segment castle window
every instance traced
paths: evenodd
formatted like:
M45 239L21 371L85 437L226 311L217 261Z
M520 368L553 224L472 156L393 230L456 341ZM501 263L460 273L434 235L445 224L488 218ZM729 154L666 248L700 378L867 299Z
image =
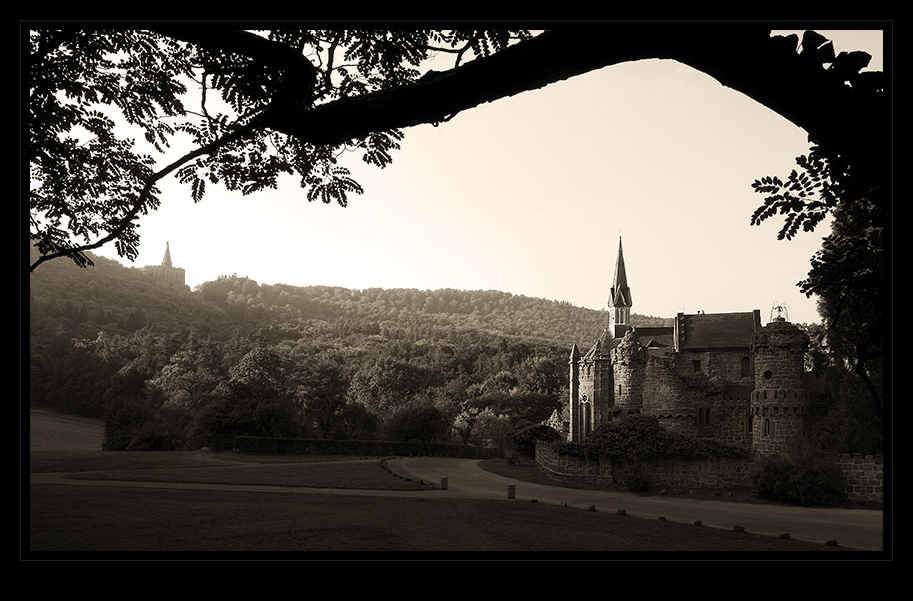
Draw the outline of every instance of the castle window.
M701 370L701 361L699 360L692 360L692 364L694 373L699 373Z
M763 374L763 376L765 380L769 380L771 379L773 374L772 373L770 370L766 370Z
M762 434L765 438L771 436L772 432L772 427L771 423L769 419L764 419Z
M741 377L746 378L751 377L751 366L749 357L743 357L741 360Z

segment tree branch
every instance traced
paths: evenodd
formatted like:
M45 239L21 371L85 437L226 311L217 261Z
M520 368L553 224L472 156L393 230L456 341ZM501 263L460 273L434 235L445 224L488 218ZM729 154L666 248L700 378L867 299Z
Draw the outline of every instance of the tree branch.
M249 125L237 129L223 137L188 153L148 178L136 201L126 215L120 219L108 235L92 243L80 246L71 247L39 257L30 267L29 271L32 272L42 263L59 257L79 255L102 246L121 237L148 201L155 184L192 159L212 152L244 136L255 128Z
M362 138L373 132L441 122L450 115L611 65L646 59L670 59L684 63L713 77L723 85L746 94L806 130L823 145L831 146L846 156L858 153L858 141L880 134L873 120L883 118L869 99L807 57L801 57L794 48L772 40L767 29L755 26L718 24L669 26L646 23L623 23L593 30L551 31L409 86L342 99L297 114L273 113L267 123L268 127L317 145L331 145Z

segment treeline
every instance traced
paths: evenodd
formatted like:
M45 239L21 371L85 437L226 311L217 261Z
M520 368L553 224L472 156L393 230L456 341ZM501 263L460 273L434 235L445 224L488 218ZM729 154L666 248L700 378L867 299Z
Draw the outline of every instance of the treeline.
M105 449L179 449L228 446L235 435L441 440L501 446L516 428L540 422L561 407L566 395L567 356L571 342L594 340L604 323L604 313L562 303L492 291L350 289L314 286L261 285L247 277L223 276L191 292L163 288L143 272L97 257L95 267L82 270L66 262L49 262L29 279L30 333L29 402L106 420Z
M567 361L571 343L589 345L605 327L605 313L557 302L492 291L385 289L356 290L321 286L262 285L247 277L223 276L192 291L163 288L143 272L94 256L95 267L81 269L66 261L50 261L29 277L29 400L32 405L53 407L68 413L107 419L106 449L191 448L226 445L236 434L287 435L332 438L373 438L439 440L501 446L516 429L543 421L567 401ZM812 325L813 347L805 357L813 379L812 396L823 410L814 416L813 440L828 450L839 452L880 452L883 442L881 419L866 403L862 383L829 355ZM634 315L632 320L639 325L669 325L671 320Z

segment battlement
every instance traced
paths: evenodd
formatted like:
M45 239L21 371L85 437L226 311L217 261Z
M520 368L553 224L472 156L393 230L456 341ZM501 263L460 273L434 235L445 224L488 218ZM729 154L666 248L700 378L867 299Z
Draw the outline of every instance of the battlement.
M803 389L761 389L750 392L750 400L752 408L773 409L778 407L795 406L802 406L807 408L809 399L809 394L807 390Z

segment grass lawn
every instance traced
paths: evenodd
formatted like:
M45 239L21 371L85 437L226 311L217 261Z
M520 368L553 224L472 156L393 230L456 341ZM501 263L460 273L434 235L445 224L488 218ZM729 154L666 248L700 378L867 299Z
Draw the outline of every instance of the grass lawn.
M242 492L64 484L32 484L23 487L21 518L21 558L29 560L80 559L189 559L236 558L325 559L374 558L383 551L382 559L448 559L452 557L492 559L583 559L682 558L676 553L701 552L686 558L750 559L756 553L765 558L833 558L835 554L852 550L774 537L514 500L473 500L302 493L296 487L427 491L429 484L405 480L387 471L381 458L238 455L234 453L100 452L101 426L63 416L32 415L27 470L32 473L70 473L101 480L274 485L278 492ZM500 459L484 462L488 469L521 481L550 483L533 463L510 464Z
M570 508L509 500L463 500L290 493L293 487L351 487L390 490L426 490L429 485L400 479L384 469L380 457L356 463L317 457L302 463L301 458L205 453L79 453L51 451L31 453L32 472L90 472L92 478L170 482L210 482L230 484L272 484L286 487L290 492L242 492L41 484L29 486L27 557L33 559L79 556L80 552L92 552L92 558L134 553L177 554L182 558L202 558L210 553L237 555L278 553L280 557L307 558L316 552L397 552L404 559L417 552L439 552L421 559L446 557L449 552L477 553L502 552L523 557L542 556L569 551L609 558L614 553L700 551L710 557L727 552L805 552L812 556L848 550L806 542Z

